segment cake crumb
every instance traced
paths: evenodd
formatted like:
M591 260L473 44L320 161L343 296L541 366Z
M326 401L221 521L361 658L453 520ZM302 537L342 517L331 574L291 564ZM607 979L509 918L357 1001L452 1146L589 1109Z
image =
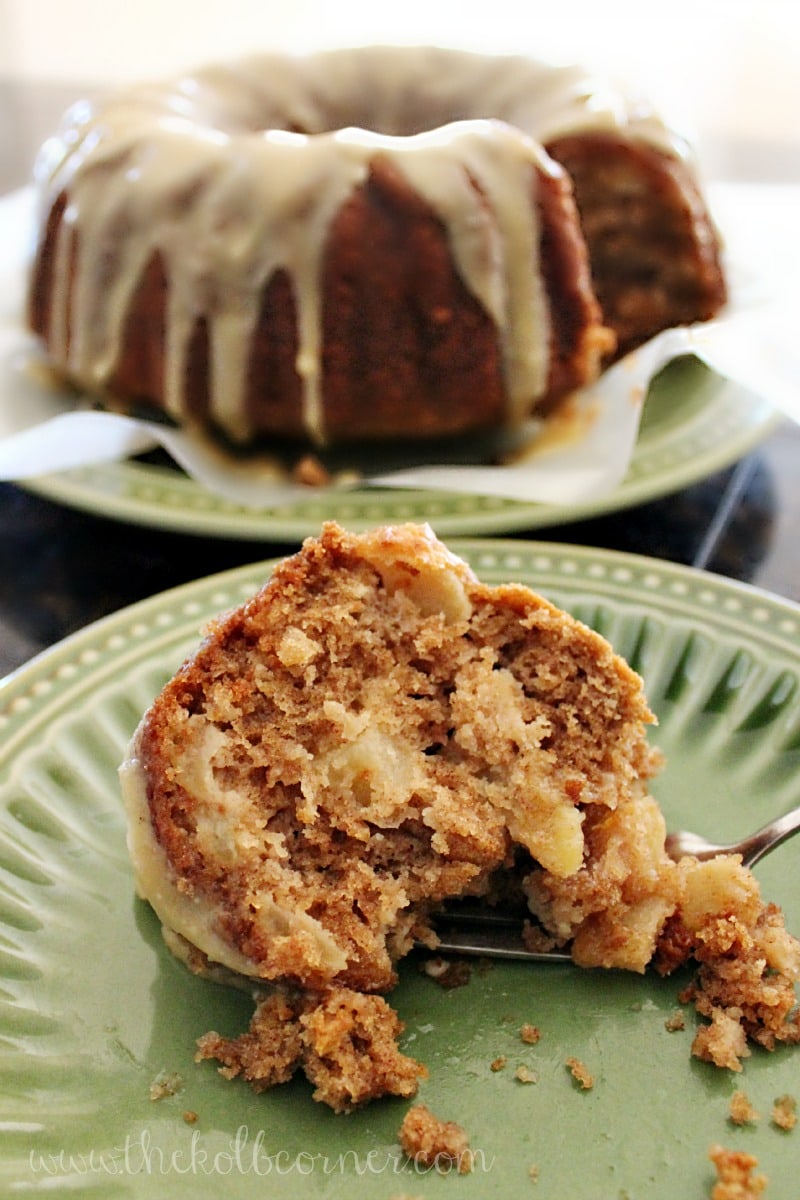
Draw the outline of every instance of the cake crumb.
M212 1030L198 1039L195 1060L217 1059L221 1075L230 1079L241 1076L259 1093L276 1084L286 1082L300 1066L314 1087L313 1098L326 1103L337 1112L347 1112L380 1095L413 1096L416 1092L419 1078L427 1074L423 1066L402 1053L397 1042L403 1028L398 1016L382 997L339 987L318 995L271 994L257 1005L248 1031L235 1038L225 1038Z
M584 1063L579 1059L575 1057L570 1057L566 1059L566 1065L569 1069L573 1077L581 1086L585 1090L590 1090L594 1085L594 1078Z
M157 1101L176 1095L184 1087L184 1081L180 1073L161 1071L150 1084L150 1100Z
M493 1072L498 1072L502 1070L506 1067L508 1061L507 1056L501 1055L494 1059L490 1064L490 1070Z
M797 1122L797 1100L792 1096L787 1094L777 1098L772 1109L771 1120L775 1126L787 1132L794 1128Z
M527 1023L522 1025L520 1032L520 1036L523 1042L530 1045L537 1044L540 1039L540 1032L539 1028L532 1024Z
M547 934L538 924L534 924L529 920L525 920L523 924L522 938L525 949L532 953L542 953L547 954L560 945L557 939Z
M687 948L700 967L692 984L682 993L711 1024L698 1030L691 1053L722 1068L738 1071L742 1069L741 1059L751 1054L748 1039L771 1051L780 1043L800 1045L800 1011L794 986L800 977L800 942L787 931L782 911L776 905L762 901L758 882L735 855L722 855L702 863L688 855L677 864L684 891L679 914L665 940L672 954L688 938Z
M692 1053L701 1060L711 1062L717 1066L738 1072L742 1070L741 1058L749 1056L751 1052L747 1044L746 1033L740 1021L739 1012L736 1016L724 1008L714 1008L708 1011L711 1018L710 1023L699 1028L692 1043Z
M540 1169L537 1164L534 1164L529 1167L528 1174L531 1182L536 1183L539 1181Z
M753 1155L741 1151L731 1150L716 1144L709 1151L709 1157L716 1167L718 1177L710 1193L710 1200L756 1200L764 1193L768 1180L764 1174L752 1174L759 1160Z
M310 454L300 459L295 465L292 472L292 481L301 485L309 487L320 487L327 486L332 482L330 473L317 456Z
M526 1084L535 1083L539 1080L537 1074L525 1065L519 1065L515 1072L515 1078L519 1081Z
M424 1104L419 1103L411 1107L406 1114L399 1131L399 1141L404 1152L414 1163L427 1168L432 1167L441 1171L447 1171L455 1167L460 1175L472 1171L473 1159L466 1132L460 1125L452 1121L444 1121L434 1116Z
M472 965L465 959L446 959L439 956L435 956L424 961L422 965L422 972L445 989L451 989L464 986L470 982L472 971Z
M676 1009L670 1017L665 1020L665 1027L668 1032L684 1031L686 1025L684 1012L680 1009Z
M731 1098L729 1106L729 1118L732 1123L737 1125L754 1124L760 1119L760 1115L751 1103L744 1091L737 1090Z
M186 1124L192 1125L196 1123L198 1119L198 1114L193 1110L185 1110L181 1116Z

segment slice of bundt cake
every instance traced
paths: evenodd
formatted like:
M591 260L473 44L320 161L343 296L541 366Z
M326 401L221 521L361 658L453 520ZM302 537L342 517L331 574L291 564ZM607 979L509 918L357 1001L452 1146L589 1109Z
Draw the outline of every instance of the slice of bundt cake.
M651 719L640 680L604 639L523 586L486 587L425 528L405 526L354 536L331 524L277 569L267 585L244 606L220 618L143 717L121 772L138 887L163 922L169 945L197 971L232 973L262 994L253 1025L241 1039L203 1038L200 1052L265 1088L303 1067L321 1098L340 1110L387 1092L410 1095L420 1069L397 1050L398 1020L381 995L395 983L396 962L418 941L436 946L430 916L449 897L494 895L511 885L524 894L549 938L572 947L576 962L642 971L660 950L665 970L691 955L705 928L734 897L747 932L762 918L760 899L750 874L673 864L664 851L664 819L646 787L660 760L645 736ZM769 1020L775 1037L792 1036L784 1026L799 956L777 920L763 927L771 965L785 967L786 993ZM705 940L703 960L712 979L716 950ZM750 1005L751 1027L765 1024Z

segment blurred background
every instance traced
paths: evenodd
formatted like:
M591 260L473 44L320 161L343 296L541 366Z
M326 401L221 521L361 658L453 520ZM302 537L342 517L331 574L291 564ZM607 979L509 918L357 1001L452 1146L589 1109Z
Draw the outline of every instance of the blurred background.
M262 48L301 51L320 47L371 42L436 43L495 52L521 52L545 59L592 64L647 92L698 141L706 175L719 179L800 180L800 0L675 0L657 5L641 0L550 0L491 0L481 5L462 0L405 0L388 4L345 0L134 0L0 0L0 164L6 181L20 182L27 176L29 149L45 136L63 107L78 94L125 80L165 74Z

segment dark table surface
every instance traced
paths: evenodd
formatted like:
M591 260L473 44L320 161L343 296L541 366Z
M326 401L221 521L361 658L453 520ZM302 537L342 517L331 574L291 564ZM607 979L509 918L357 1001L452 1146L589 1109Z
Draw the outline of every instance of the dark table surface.
M0 484L0 676L19 667L34 655L87 624L130 603L201 576L291 551L297 543L276 544L191 535L122 524L101 514L71 510L12 484ZM679 492L635 508L573 524L521 532L513 536L623 550L688 564L733 577L800 603L800 427L787 421L739 463ZM77 86L22 85L0 80L0 107L7 120L1 128L0 193L27 183L35 147L52 128L64 105L81 92Z

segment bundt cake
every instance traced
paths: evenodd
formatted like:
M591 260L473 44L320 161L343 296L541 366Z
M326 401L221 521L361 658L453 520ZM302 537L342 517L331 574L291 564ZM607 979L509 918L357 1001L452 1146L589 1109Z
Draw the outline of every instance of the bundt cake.
M800 1039L792 982L800 975L800 947L785 931L779 910L762 905L757 884L736 858L674 863L666 856L664 821L647 785L660 760L645 736L651 718L639 678L600 636L522 586L486 587L423 526L390 527L355 537L330 524L281 565L258 595L217 622L144 715L121 771L137 887L161 920L169 946L196 972L242 982L260 996L252 1025L240 1038L205 1034L199 1052L264 1089L302 1068L315 1085L315 1096L341 1111L381 1094L412 1095L422 1068L398 1050L399 1020L382 995L396 982L396 962L417 943L437 945L431 918L446 899L518 896L551 945L569 946L577 964L643 971L652 960L666 973L693 956L703 964L694 999L711 1022L698 1032L697 1054L736 1066L750 1035L766 1045Z
M73 108L38 157L41 221L30 283L28 319L58 373L111 404L157 413L243 446L267 438L300 439L321 445L357 439L432 438L512 426L596 377L604 363L665 327L710 318L726 298L717 242L686 148L656 120L579 70L438 48L372 47L300 57L262 55L159 84L134 87Z

